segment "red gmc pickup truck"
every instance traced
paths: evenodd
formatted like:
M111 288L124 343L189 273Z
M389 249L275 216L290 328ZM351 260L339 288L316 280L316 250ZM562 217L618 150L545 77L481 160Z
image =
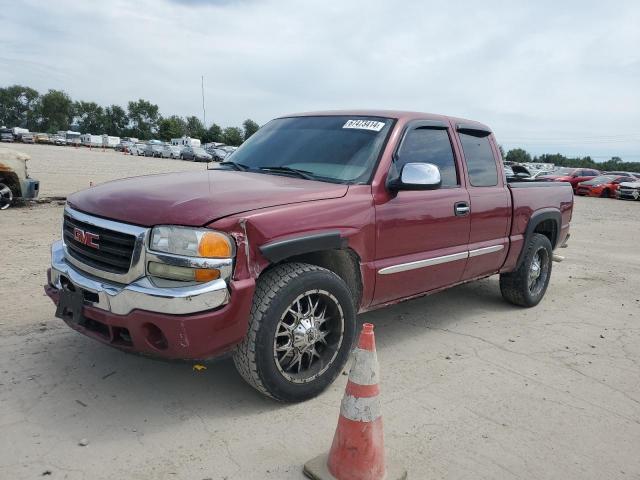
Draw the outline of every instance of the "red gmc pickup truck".
M235 365L245 380L259 391L281 401L300 401L317 395L333 381L346 362L356 334L356 314L434 292L472 280L499 274L502 297L514 304L530 308L540 302L549 284L554 249L567 241L573 205L572 187L567 183L507 182L492 130L478 122L432 114L388 111L339 111L289 115L269 122L215 169L131 178L107 183L70 195L64 211L62 239L52 245L52 261L45 290L57 306L56 315L77 331L120 349L170 358L201 359L232 351Z

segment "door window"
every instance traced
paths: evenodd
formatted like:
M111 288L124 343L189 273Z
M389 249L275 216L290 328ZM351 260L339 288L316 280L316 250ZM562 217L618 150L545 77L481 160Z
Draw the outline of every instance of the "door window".
M498 182L498 175L495 158L489 141L489 137L485 134L481 136L465 133L459 133L468 170L470 182L472 186L481 187L496 186Z
M459 186L459 181L453 153L448 133L445 129L421 128L416 128L408 132L402 142L395 165L399 173L403 166L408 163L430 163L435 165L439 168L442 180L441 187L452 187Z

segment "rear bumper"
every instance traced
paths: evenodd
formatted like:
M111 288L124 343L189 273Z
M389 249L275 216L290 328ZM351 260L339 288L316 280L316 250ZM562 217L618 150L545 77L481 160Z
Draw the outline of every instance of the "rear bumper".
M52 248L52 265L48 272L48 282L44 290L57 306L62 288L80 289L84 298L83 319L77 323L67 318L63 320L74 330L117 348L168 358L191 359L207 358L221 354L241 341L246 333L255 284L253 279L230 282L229 286L222 280L192 287L166 288L155 287L147 277L128 285L109 283L86 274L65 261L63 252L57 242Z

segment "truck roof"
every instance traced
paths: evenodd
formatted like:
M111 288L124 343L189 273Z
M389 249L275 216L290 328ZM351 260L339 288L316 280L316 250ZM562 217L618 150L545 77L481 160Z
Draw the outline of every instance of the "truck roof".
M455 124L464 124L468 126L480 127L481 130L492 131L488 126L480 122L463 118L431 113L395 110L371 109L355 109L353 110L340 110L318 111L294 113L280 116L279 118L310 116L368 116L388 118L409 121L419 119L450 121Z

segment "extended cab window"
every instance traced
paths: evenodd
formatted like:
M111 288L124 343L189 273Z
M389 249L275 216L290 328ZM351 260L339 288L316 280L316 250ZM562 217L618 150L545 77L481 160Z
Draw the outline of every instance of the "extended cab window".
M442 183L442 187L450 187L459 185L458 176L453 153L448 133L445 129L417 128L408 132L403 140L396 162L396 168L399 173L406 163L430 163L438 166L441 175Z
M498 174L495 160L488 136L483 132L478 135L467 133L459 133L461 141L469 175L471 185L476 187L495 186L498 182Z

